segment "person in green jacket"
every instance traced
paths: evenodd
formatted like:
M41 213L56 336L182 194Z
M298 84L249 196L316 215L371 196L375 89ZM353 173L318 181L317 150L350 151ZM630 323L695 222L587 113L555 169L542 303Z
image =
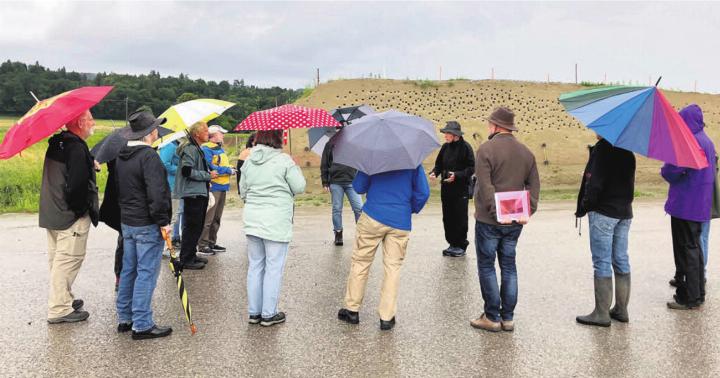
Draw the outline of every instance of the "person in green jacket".
M247 237L248 263L247 286L249 323L271 326L285 321L285 314L278 311L278 301L289 244L292 237L292 231L294 208L294 196L305 191L306 182L301 170L289 155L282 152L282 130L258 131L255 140L256 145L241 168L240 195L244 202L244 215L245 232Z

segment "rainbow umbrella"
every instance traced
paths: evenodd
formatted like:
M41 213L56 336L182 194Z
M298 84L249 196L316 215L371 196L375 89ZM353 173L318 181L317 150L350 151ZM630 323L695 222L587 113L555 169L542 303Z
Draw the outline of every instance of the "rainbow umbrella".
M8 131L0 145L0 159L8 159L41 140L49 136L68 122L76 118L104 98L113 88L112 86L103 86L99 87L81 87L38 102Z
M678 166L699 169L707 167L708 163L704 153L686 124L657 87L608 86L562 94L559 100L568 112L613 145L655 159Z

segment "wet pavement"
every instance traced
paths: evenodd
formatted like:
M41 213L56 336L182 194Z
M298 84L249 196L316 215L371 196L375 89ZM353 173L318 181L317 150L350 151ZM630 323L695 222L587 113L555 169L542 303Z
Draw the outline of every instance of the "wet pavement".
M191 337L184 320L172 277L164 262L154 300L156 322L175 328L171 338L134 342L128 334L115 333L113 256L116 233L105 226L91 230L87 257L74 286L75 296L84 299L91 318L82 323L53 325L46 324L47 266L45 231L38 228L36 215L0 215L3 247L0 253L5 269L0 278L0 376L340 376L670 376L707 377L720 374L720 256L714 256L720 239L720 225L712 229L707 303L699 311L673 312L664 306L673 293L667 282L673 273L669 216L665 216L660 202L638 203L629 241L633 279L629 324L614 323L609 329L576 325L574 317L592 311L592 270L586 231L578 237L571 203L546 203L523 232L518 248L519 293L515 332L493 334L471 328L468 321L483 312L473 248L466 257L454 259L440 256L444 245L439 205L433 205L416 218L402 275L396 328L388 333L378 330L377 308L382 270L378 255L371 272L360 324L353 326L336 321L337 308L341 307L352 248L353 227L346 227L346 245L341 248L331 246L331 221L329 208L299 208L279 306L289 317L285 324L267 328L247 324L245 281L246 267L245 243L240 208L225 212L219 243L228 247L228 252L211 257L207 269L185 273L198 333ZM346 225L352 221L346 208Z

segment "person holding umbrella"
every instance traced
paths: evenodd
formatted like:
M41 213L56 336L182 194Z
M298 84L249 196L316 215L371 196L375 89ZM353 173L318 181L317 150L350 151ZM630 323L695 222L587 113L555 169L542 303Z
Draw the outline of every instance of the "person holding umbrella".
M356 223L360 216L362 209L362 199L358 193L353 189L352 183L358 170L353 168L333 161L333 155L334 139L332 138L326 144L323 150L321 162L321 175L322 185L325 191L331 193L332 205L332 219L334 234L334 245L339 246L343 246L343 232L342 213L344 196L346 195L353 211Z
M468 225L468 202L470 182L474 173L475 162L473 149L463 138L460 124L455 121L449 121L444 128L439 131L445 135L445 141L436 159L434 167L429 176L431 180L435 181L437 177L441 177L441 197L445 238L449 245L443 252L443 256L457 257L464 256L469 243L467 239Z
M71 289L85 256L88 236L91 224L97 226L99 215L97 186L94 160L85 141L94 132L95 122L90 111L86 110L77 117L66 124L66 130L50 138L44 162L40 194L39 215L39 227L47 229L49 249L50 277L48 323L52 324L83 321L89 317L89 312L80 310L85 303L80 299L75 299Z
M132 338L136 340L163 337L170 335L173 328L157 326L154 322L151 302L159 273L164 243L161 231L171 233L171 199L170 190L166 177L167 173L160 158L151 146L154 141L158 139L158 126L166 122L165 118L156 119L150 111L138 111L128 117L129 125L123 132L123 136L129 140L126 147L122 149L116 163L117 177L122 179L118 194L124 245L123 265L116 303L119 324L117 330L122 333L132 330Z
M243 211L248 257L247 288L249 323L270 326L285 322L286 314L277 310L284 268L291 239L294 213L294 196L304 192L306 183L300 167L296 165L291 156L282 152L282 130L264 130L256 132L255 147L241 168L240 195L245 204Z
M597 135L598 142L590 148L590 155L583 176L577 203L576 217L580 218L587 214L589 219L590 246L594 273L594 285L595 307L591 314L576 317L576 321L582 324L607 327L611 325L611 318L621 322L629 322L627 306L629 301L631 282L631 273L628 255L628 235L632 219L632 204L634 197L634 188L636 163L634 154L627 150L615 147L602 137ZM615 306L611 309L613 294L613 272L615 279Z
M207 123L200 121L192 125L188 130L189 138L178 147L178 155L180 159L179 167L180 175L176 174L175 185L175 193L177 197L182 199L184 205L181 248L180 258L183 268L195 270L203 269L208 260L196 255L198 242L202 232L208 206L209 182L217 176L217 172L210 170L200 146L209 140Z
M696 103L681 109L680 114L707 158L708 165L700 169L686 168L667 163L661 168L661 175L670 184L665 210L671 217L671 225L677 289L672 301L667 303L668 308L678 310L687 310L697 308L705 302L704 258L700 240L702 229L702 223L710 221L715 177L715 159L716 153L714 144L703 130L705 125L701 108Z
M540 184L535 158L531 151L513 136L512 132L518 130L514 122L515 114L507 107L497 107L488 119L488 141L477 149L475 173L478 181L475 190L475 216L476 222L475 233L478 273L484 305L484 312L480 317L470 322L472 327L494 332L514 330L513 316L518 294L516 262L516 246L524 225L529 219L502 223L498 222L495 197L495 193L528 190L531 216L536 210L539 198ZM499 288L496 276L496 259L498 260L501 272L501 288Z

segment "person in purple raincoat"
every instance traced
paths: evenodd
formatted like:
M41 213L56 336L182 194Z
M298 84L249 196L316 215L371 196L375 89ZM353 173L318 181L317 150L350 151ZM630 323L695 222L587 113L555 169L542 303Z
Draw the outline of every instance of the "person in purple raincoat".
M667 163L661 168L661 175L670 185L665 210L671 217L671 226L677 288L673 301L667 303L668 308L680 310L694 309L704 303L705 297L704 270L704 260L700 243L702 223L710 221L715 173L715 146L703 130L704 126L702 110L698 105L692 104L681 110L680 115L693 133L708 160L708 167L701 169L694 169L678 167Z

